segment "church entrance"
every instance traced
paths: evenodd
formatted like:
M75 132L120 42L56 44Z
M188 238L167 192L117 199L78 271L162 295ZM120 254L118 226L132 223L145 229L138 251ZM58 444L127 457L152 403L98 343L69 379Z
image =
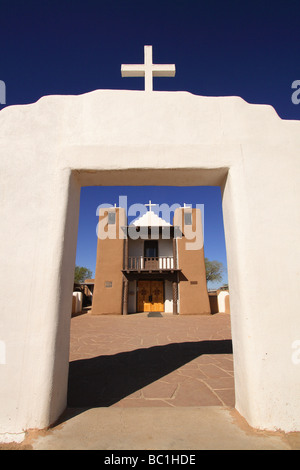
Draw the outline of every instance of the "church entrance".
M164 312L164 281L148 280L143 280L138 282L137 297L137 312Z

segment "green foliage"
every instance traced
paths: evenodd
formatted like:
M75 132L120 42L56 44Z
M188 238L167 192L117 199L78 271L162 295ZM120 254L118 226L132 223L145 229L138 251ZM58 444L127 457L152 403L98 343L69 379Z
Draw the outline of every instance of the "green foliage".
M92 278L93 273L92 272L92 271L85 267L76 266L75 269L74 278L74 282L77 283L83 282L87 279Z
M222 281L222 273L224 269L223 265L221 262L215 261L211 261L206 258L205 258L206 278L207 282L218 282Z

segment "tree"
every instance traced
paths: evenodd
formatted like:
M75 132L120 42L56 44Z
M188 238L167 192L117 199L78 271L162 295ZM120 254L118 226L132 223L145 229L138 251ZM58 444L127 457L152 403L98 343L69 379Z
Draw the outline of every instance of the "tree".
M87 279L92 277L93 274L92 271L85 267L76 266L75 269L74 278L74 282L77 283L83 282Z
M222 281L222 273L224 268L222 263L217 261L211 261L206 258L205 258L206 278L207 282L218 282Z

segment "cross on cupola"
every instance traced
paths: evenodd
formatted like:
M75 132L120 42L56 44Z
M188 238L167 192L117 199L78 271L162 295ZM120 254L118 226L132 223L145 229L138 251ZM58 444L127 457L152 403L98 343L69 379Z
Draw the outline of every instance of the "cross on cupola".
M153 64L152 51L152 46L144 46L144 64L122 64L121 69L121 73L122 77L145 77L145 91L153 91L153 77L174 77L176 72L174 64Z
M152 207L157 206L157 204L153 204L150 199L149 204L145 204L146 207L149 207L149 211L152 212Z

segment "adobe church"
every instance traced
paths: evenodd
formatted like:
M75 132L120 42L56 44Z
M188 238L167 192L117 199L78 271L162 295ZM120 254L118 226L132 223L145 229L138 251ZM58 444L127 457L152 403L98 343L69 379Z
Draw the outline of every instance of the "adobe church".
M149 202L149 210L140 217L134 220L131 225L127 225L125 209L116 207L105 209L99 219L100 235L98 232L98 242L94 293L93 298L92 314L123 314L141 312L163 312L177 314L205 314L210 313L210 306L206 283L201 212L199 208L176 208L174 212L174 221L173 226L151 209L156 205Z

